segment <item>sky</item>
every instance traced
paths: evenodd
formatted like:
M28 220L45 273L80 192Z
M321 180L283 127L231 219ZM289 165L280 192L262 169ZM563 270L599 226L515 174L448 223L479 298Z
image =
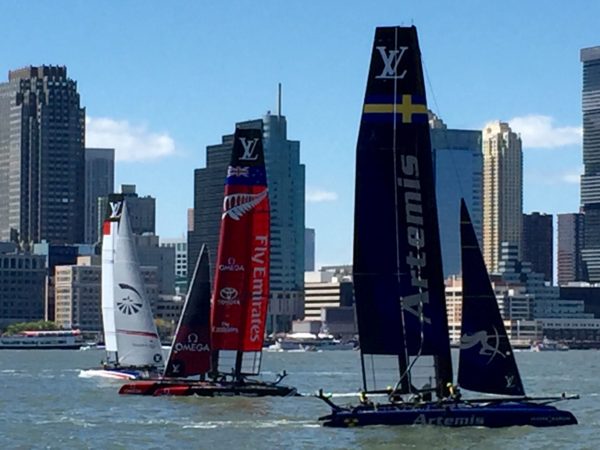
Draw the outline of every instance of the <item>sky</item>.
M600 45L600 3L580 0L565 2L539 0L490 2L475 1L333 0L176 1L36 1L4 0L0 12L0 82L6 81L10 70L29 65L67 65L68 76L77 81L82 106L86 108L86 146L116 148L116 189L122 184L137 184L137 193L157 198L157 232L162 238L182 237L187 230L187 209L193 206L193 169L205 167L206 146L219 143L222 135L233 133L235 122L258 118L276 109L277 83L283 84L282 112L287 118L289 139L300 141L301 161L306 167L306 226L316 229L316 266L351 263L353 222L354 153L375 26L416 25L423 59L429 107L452 129L482 129L488 121L503 120L522 136L524 159L524 212L573 213L579 209L579 176L582 171L581 48Z

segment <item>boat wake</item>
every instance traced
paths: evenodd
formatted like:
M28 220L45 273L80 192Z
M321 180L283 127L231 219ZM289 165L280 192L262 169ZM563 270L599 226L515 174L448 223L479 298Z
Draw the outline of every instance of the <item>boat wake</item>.
M135 379L135 375L130 374L121 372L116 372L98 369L87 369L85 370L80 370L78 376L78 377L83 378L100 378L112 380L120 380L122 381Z
M276 419L278 420L256 421L251 420L233 421L207 421L195 423L183 426L184 429L209 429L229 427L236 428L258 428L262 429L267 428L292 427L309 428L319 428L320 425L311 420L298 420Z

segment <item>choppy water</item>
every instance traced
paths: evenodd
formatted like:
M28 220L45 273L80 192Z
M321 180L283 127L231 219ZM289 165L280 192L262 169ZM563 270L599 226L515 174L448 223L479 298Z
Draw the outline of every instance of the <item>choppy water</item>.
M121 396L117 394L120 382L78 377L80 369L95 366L104 355L101 351L17 351L1 350L0 355L0 449L69 449L73 448L114 449L229 449L244 448L261 449L302 448L310 449L375 448L379 449L416 448L499 449L600 448L600 351L578 351L537 353L519 352L517 357L524 383L529 395L552 395L566 390L579 393L583 398L560 404L575 414L581 424L574 426L543 429L520 427L496 430L473 428L454 429L430 427L379 427L347 429L327 429L319 426L316 419L328 412L327 405L314 398L184 398ZM289 374L285 382L298 388L300 392L313 392L320 387L328 391L353 391L360 386L358 351L334 351L319 353L266 353L263 360L264 379L274 379L278 371L285 368Z

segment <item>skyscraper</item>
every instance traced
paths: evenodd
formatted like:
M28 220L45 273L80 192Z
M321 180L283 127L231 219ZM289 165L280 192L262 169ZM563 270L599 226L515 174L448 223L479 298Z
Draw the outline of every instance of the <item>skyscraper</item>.
M316 234L314 228L305 228L305 261L304 270L309 272L315 270L315 246Z
M470 213L477 236L481 243L482 219L482 172L481 131L448 129L441 119L430 113L431 138L432 146L441 247L444 272L445 277L461 273L460 256L460 240L459 236L460 220L460 199L464 198Z
M512 131L507 123L497 121L486 124L482 132L483 170L483 253L488 272L497 272L499 267L501 243L505 242L519 246L521 242L522 220L522 146L520 137Z
M271 210L271 243L270 294L269 309L267 317L267 328L268 332L289 330L292 320L302 317L304 309L303 300L304 266L304 208L305 178L304 165L299 163L300 145L298 141L287 140L287 119L279 114L274 115L269 113L260 119L237 123L236 128L262 128L264 149ZM221 143L207 147L206 168L195 169L194 194L194 220L193 231L188 232L188 276L192 272L202 244L207 243L211 260L215 261L216 249L218 244L225 178L233 144L233 135L224 135Z
M548 214L541 214L537 211L530 214L523 214L521 248L521 260L530 263L533 271L543 275L545 281L553 281L553 216Z
M584 269L581 252L583 243L584 229L584 215L580 213L571 213L567 214L558 214L558 251L557 276L559 285L565 285L570 282L579 281L583 281L587 279Z
M583 65L583 80L582 101L583 123L583 153L584 173L581 178L581 203L585 217L585 225L582 256L587 269L587 274L591 283L600 283L600 46L582 49L580 54Z
M67 77L67 69L63 66L32 66L9 72L9 82L0 83L0 240L19 241L26 245L43 240L53 243L82 243L84 236L84 171L85 109L80 107L80 99L75 81Z
M96 243L98 239L98 198L107 196L114 191L114 159L115 153L114 149L104 148L85 148L85 226L84 241L91 244Z

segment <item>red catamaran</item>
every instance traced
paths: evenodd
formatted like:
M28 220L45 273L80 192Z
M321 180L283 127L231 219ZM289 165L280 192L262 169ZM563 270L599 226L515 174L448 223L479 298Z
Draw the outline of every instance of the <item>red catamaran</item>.
M285 373L270 383L249 379L260 372L269 290L269 270L270 214L261 129L236 129L231 160L227 173L214 287L211 299L208 257L204 245L200 253L173 344L162 378L125 384L120 390L120 394L159 395L194 395L209 396L222 395L287 396L296 395L296 388L278 385Z

